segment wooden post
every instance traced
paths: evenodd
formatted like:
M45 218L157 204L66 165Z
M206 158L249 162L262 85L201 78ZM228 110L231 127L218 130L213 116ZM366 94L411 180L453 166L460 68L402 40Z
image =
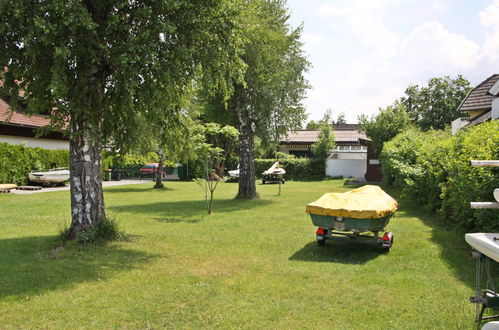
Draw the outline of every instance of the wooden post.
M499 203L495 202L470 202L470 207L473 209L499 209ZM499 167L499 160L471 160L470 163L471 166L488 167Z
M490 167L499 167L499 160L471 160L470 162L471 166Z
M495 202L470 202L470 207L473 209L499 209L499 203Z

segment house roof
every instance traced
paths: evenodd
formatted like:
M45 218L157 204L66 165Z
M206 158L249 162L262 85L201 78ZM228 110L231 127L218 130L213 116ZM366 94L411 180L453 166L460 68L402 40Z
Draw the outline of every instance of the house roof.
M458 108L459 111L466 111L487 110L491 110L492 101L499 97L496 95L492 95L490 92L491 87L499 80L499 74L494 74L488 78L484 81L475 87L466 97Z
M29 116L24 114L20 112L9 112L9 104L4 100L0 98L0 123L5 123L9 125L16 126L22 126L34 128L44 127L50 124L50 119L45 116L41 115L33 115Z
M333 125L333 130L335 137L335 143L359 143L359 139L365 139L367 138L365 134L359 131L359 126L356 124L342 124L338 125ZM280 143L311 144L317 142L319 135L319 130L298 130L296 131L292 131L288 133L287 137L282 137Z
M282 138L280 142L289 143L315 143L318 139L319 131L315 130L299 130L297 131L292 131L288 132L288 135Z

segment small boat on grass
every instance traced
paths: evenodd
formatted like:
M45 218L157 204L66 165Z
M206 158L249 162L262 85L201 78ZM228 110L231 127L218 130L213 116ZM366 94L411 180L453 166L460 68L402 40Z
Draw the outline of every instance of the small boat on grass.
M269 183L285 183L285 178L284 180L283 176L286 172L284 168L280 167L279 162L275 162L269 169L263 172L262 184Z
M43 184L60 184L65 182L69 180L70 173L68 168L55 168L48 171L33 171L28 174L30 181L34 183Z

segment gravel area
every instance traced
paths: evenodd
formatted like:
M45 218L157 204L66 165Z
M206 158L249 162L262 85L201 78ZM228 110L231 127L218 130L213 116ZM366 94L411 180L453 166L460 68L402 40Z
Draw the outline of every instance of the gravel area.
M40 190L36 190L32 191L30 190L20 190L14 189L9 193L16 194L31 194L47 192L69 190L69 184L65 185L67 186L59 187L44 187ZM144 180L132 179L132 180L110 181L103 181L102 183L103 187L118 186L124 185L137 184L151 182L151 180Z

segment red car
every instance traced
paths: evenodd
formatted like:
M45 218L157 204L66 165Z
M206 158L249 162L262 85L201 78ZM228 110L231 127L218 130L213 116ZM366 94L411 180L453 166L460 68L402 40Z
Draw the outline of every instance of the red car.
M158 172L158 169L159 163L148 163L141 167L140 170L140 177L151 177ZM165 175L165 169L163 168L162 174Z

